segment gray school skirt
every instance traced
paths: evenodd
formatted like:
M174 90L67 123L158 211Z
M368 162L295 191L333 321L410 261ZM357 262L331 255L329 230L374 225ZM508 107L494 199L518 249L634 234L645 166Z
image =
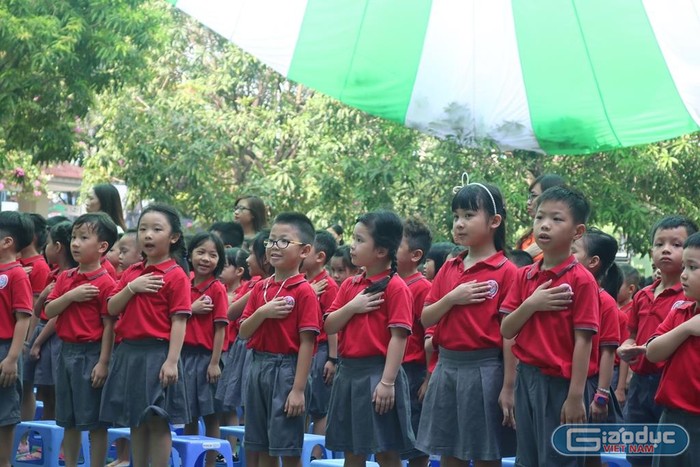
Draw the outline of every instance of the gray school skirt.
M700 416L689 413L681 410L664 408L659 423L666 424L677 424L683 427L689 433L690 442L686 451L677 456L654 456L652 465L655 467L696 467L700 465Z
M414 447L415 437L411 426L410 401L408 381L403 368L399 369L395 383L395 404L392 410L382 415L378 414L372 401L372 396L381 379L385 364L385 358L381 356L361 358L341 358L337 372L333 383L327 421L326 448L333 451L351 452L358 455L394 451L406 458Z
M328 343L325 342L318 345L318 349L313 358L310 375L311 381L311 395L308 404L308 411L312 419L321 419L327 415L332 385L325 385L323 374L328 355Z
M501 349L496 348L473 351L455 351L439 348L440 357L436 368L431 377L423 404L423 411L418 432L416 447L422 451L437 455L454 457L464 460L496 460L514 455L515 451L515 431L502 425L503 413L498 403L498 398L503 385L503 362Z
M92 387L91 378L92 371L99 360L101 349L101 342L87 343L73 343L63 342L58 362L56 385L56 424L65 428L76 428L82 431L92 430L106 425L100 422L100 411L102 388L96 389Z
M18 377L14 385L7 387L0 387L0 427L17 424L21 421L20 410L22 391L22 385L23 363L21 357L18 361ZM9 352L11 344L11 338L4 340L0 340L0 361L4 360Z
M55 332L42 346L40 352L40 358L37 360L32 360L29 356L29 351L25 352L23 357L24 363L24 375L23 380L27 385L50 386L54 386L56 381L56 374L62 342ZM29 341L29 347L31 348L39 334L44 328L47 322L39 322L35 328Z
M252 353L246 346L246 342L238 336L227 352L223 361L223 370L218 384L216 389L215 398L218 409L225 412L234 412L239 407L244 406L245 396L245 390L252 359Z
M214 397L216 391L217 385L207 382L207 372L211 359L212 352L202 347L184 345L181 352L181 360L184 372L183 373L187 390L187 403L191 421L197 420L201 417L210 415L216 413Z
M402 366L408 379L411 415L411 426L415 435L417 437L423 404L418 397L418 393L425 379L427 368L425 363L414 363L403 363ZM427 456L428 454L419 450L414 448L412 451L406 454L406 459L414 459L412 458Z
M121 342L112 355L109 375L103 389L100 417L101 421L121 426L138 426L152 416L165 418L172 424L187 424L191 419L188 411L184 373L181 360L178 364L178 381L173 385L163 388L159 379L160 370L167 357L169 345L167 341L152 339L126 340Z

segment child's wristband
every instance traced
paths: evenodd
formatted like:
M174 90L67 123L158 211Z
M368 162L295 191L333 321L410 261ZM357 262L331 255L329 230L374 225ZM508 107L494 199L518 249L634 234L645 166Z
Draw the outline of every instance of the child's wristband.
M382 380L380 380L380 384L384 385L386 387L392 387L392 389L395 385L395 383L387 383Z
M130 283L127 283L126 287L129 292L133 295L136 295L136 291L135 293L130 286Z

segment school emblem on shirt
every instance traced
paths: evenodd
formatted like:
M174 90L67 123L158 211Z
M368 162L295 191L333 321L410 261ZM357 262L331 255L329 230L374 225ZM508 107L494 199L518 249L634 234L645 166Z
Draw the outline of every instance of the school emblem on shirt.
M674 310L682 306L687 302L684 300L678 300L672 305L671 310Z
M203 295L202 300L205 304L206 302L207 304L212 303L212 301L211 297L207 295Z
M4 289L7 285L9 280L7 275L3 274L1 275L0 276L0 289Z
M572 294L573 296L573 290L570 284L566 283L561 283L563 284L559 284L558 287L562 286L565 287L565 291L566 291Z
M497 294L499 289L499 284L494 280L488 280L487 283L490 287L488 293L487 298L490 299L494 298Z
M291 307L293 307L295 304L295 299L291 296L284 296L283 298L287 304Z

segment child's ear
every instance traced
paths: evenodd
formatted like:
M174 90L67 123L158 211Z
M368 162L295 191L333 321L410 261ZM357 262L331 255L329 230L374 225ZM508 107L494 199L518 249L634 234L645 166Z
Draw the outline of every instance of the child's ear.
M573 240L575 241L579 239L585 234L586 228L585 224L579 224L575 226L575 234Z
M410 252L411 256L411 262L417 264L420 262L424 255L424 253L422 249L415 249L417 250L413 250Z
M308 244L304 244L306 245L303 245L300 251L300 256L301 258L305 258L310 254L312 247L312 245Z
M237 267L235 270L235 274L241 278L245 271L243 267Z
M491 221L490 226L491 228L496 229L500 226L503 220L502 216L499 214L495 214L495 215L491 217Z
M177 243L179 240L181 236L181 234L177 233L173 233L170 237L170 243L173 244Z
M98 250L102 256L103 255L110 249L109 243L106 241L101 241L99 244Z
M592 256L594 257L589 258L589 267L593 268L597 268L600 264L600 257L596 255Z
M383 247L376 247L375 250L376 253L378 258L384 258L388 256L388 249Z
M326 263L326 253L323 251L318 251L316 255L316 261L321 263L325 265Z
M0 247L4 248L8 248L14 245L14 241L13 237L9 236L5 236L0 239Z

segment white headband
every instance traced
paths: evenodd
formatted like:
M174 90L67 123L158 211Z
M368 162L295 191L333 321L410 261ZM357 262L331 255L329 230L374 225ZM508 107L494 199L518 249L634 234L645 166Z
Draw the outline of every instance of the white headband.
M469 181L469 177L468 173L464 172L461 177L461 185L455 186L453 189L453 193L456 194L463 188L467 186L474 185L483 188L487 193L492 202L493 207L494 211L494 214L498 214L494 197L488 188L484 185L480 183L476 182L470 183Z

